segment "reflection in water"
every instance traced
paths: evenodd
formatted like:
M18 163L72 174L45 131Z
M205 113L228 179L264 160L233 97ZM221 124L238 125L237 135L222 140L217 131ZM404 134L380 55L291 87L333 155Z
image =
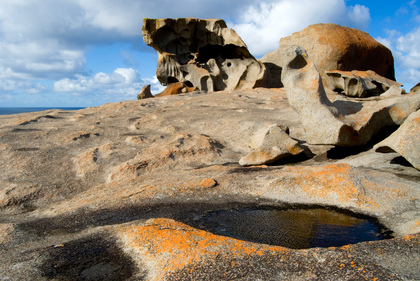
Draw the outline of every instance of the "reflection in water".
M283 246L289 248L300 249L316 247L324 247L339 246L361 242L378 240L390 238L390 235L385 233L385 229L381 229L366 219L359 218L322 208L293 210L254 208L240 208L232 210L220 210L208 212L205 215L196 217L195 222L196 226L216 234L232 237L243 240L267 244Z

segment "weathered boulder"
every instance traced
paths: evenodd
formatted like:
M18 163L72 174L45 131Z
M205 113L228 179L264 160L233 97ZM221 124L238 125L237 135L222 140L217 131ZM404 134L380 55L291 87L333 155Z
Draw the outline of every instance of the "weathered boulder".
M282 74L282 79L284 83L289 103L300 114L305 133L307 142L313 144L329 144L341 146L356 146L365 144L378 132L383 128L395 125L399 125L413 112L420 108L420 95L416 93L409 95L387 97L382 100L374 101L369 104L338 99L333 103L328 99L319 74L314 64L304 49L299 46L292 46L285 56L284 67Z
M280 72L283 67L283 61L284 55L292 45L297 45L301 46L305 49L320 73L321 77L325 84L326 80L325 71L341 70L341 71L364 70L371 70L388 79L395 80L394 67L394 60L391 51L368 34L359 30L333 24L316 24L308 27L303 30L292 35L281 39L279 44L279 48L272 52L267 54L259 60L265 64L269 69L272 75L272 81L275 86L282 87Z
M260 165L274 163L282 159L287 158L300 153L303 151L298 142L290 137L279 125L275 124L266 128L260 129L252 138L250 142L250 147L254 149L249 153L240 159L239 164L243 166Z
M149 84L147 85L146 85L142 88L140 92L137 96L138 101L139 100L147 98L153 98L153 96L150 89L151 87L151 85Z
M282 73L282 78L290 105L298 112L301 117L302 124L305 130L307 142L313 144L324 144L347 145L354 143L358 133L349 125L344 122L344 118L332 104L327 97L319 74L314 65L303 48L298 46L294 46L285 54L284 67Z
M386 139L374 146L377 152L396 152L403 156L408 162L412 164L415 168L420 170L420 109L419 111L412 113L398 129Z
M335 91L339 91L348 96L355 97L365 97L373 95L377 95L383 93L387 91L393 86L398 88L402 86L402 84L392 80L385 78L370 70L366 71L359 71L355 70L351 71L343 71L336 70L332 71L327 71L325 72L328 84L329 87Z
M159 55L156 74L159 81L164 85L176 82L186 82L201 90L214 91L240 89L269 86L269 74L264 65L256 60L249 52L245 44L235 31L228 29L225 22L221 19L203 20L191 18L180 18L178 19L144 19L144 24L142 30L144 42L155 49Z

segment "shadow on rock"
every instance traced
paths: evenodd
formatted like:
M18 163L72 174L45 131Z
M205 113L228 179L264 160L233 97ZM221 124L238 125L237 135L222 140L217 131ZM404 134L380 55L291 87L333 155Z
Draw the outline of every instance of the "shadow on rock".
M133 276L135 272L135 266L131 259L127 256L116 246L115 242L98 235L87 237L65 243L61 245L53 246L46 249L46 259L41 268L43 275L49 279L62 280L125 280ZM145 274L144 273L136 277L136 280L144 280Z

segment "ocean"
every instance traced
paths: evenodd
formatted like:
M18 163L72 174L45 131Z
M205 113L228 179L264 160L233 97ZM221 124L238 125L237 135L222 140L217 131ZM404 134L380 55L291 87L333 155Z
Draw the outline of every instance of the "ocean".
M84 107L0 107L0 115L8 115L22 113L31 112L35 112L48 110L52 109L71 110L76 110L86 108Z

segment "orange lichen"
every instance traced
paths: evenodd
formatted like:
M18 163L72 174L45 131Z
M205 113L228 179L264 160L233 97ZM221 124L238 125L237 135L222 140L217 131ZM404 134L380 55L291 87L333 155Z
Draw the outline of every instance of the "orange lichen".
M238 240L231 238L215 235L205 231L196 229L170 219L158 218L148 220L145 225L139 226L131 226L121 227L118 232L122 235L124 243L130 248L141 252L145 259L149 261L155 260L158 267L156 271L162 274L172 272L190 265L195 264L204 259L211 259L224 252L233 257L249 255L262 255L268 252L283 252L288 250L282 247L257 244Z

